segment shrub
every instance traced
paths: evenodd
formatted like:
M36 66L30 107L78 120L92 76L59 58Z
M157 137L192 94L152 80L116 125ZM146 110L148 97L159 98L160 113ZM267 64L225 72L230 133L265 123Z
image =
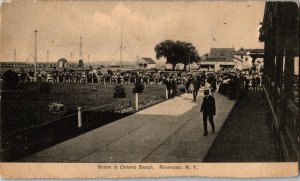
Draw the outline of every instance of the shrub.
M64 104L58 103L53 103L49 104L49 112L54 113L60 113L64 111L65 109L65 108Z
M108 75L113 75L113 71L110 69L108 69L107 72Z
M45 94L50 94L51 92L51 85L48 83L41 83L40 88L40 93Z
M136 86L133 88L133 93L142 93L144 89L144 85L142 83L138 82L134 85Z
M7 87L12 89L17 87L17 86L19 82L19 78L16 72L12 71L13 70L10 70L6 71L3 75L3 79L5 83L5 84Z
M114 94L114 98L125 98L126 96L125 87L122 85L115 85L114 90L115 91Z

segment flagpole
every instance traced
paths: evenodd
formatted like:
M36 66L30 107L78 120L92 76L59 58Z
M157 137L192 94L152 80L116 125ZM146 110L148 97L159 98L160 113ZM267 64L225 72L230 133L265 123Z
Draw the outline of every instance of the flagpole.
M211 32L211 38L210 39L211 43L210 47L212 48L212 37L213 39L212 34L212 30Z

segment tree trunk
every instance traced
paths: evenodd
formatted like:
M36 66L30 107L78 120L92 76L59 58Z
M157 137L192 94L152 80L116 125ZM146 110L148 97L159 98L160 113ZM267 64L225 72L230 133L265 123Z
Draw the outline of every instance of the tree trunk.
M172 69L174 72L176 64L171 64L173 65Z
M187 64L184 64L184 67L183 69L185 72Z

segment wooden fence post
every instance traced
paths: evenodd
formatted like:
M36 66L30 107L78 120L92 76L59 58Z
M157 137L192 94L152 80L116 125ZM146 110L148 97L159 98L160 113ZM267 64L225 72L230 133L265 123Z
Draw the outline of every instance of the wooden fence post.
M138 93L134 93L136 94L135 99L135 108L137 112L138 110Z
M78 128L81 127L82 127L82 116L81 107L78 107Z
M169 92L167 88L166 89L166 99L170 98L168 96Z

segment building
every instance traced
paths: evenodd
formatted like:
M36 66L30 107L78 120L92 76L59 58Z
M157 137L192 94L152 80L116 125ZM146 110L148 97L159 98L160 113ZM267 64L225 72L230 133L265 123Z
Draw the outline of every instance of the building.
M234 62L236 63L235 68L242 70L245 69L253 69L254 66L256 70L260 70L263 66L263 62L264 50L262 49L247 49L241 48L237 51L235 51L234 56Z
M147 69L155 69L157 67L156 63L152 58L142 57L138 59L138 68Z
M259 41L264 42L264 66L263 83L267 110L266 115L267 122L270 122L272 127L274 142L275 140L279 161L299 161L299 42L300 38L299 25L299 19L300 9L296 2L289 2L269 1L271 2L266 2L262 26L260 29Z
M234 48L211 48L209 54L206 54L201 57L201 61L200 65L201 69L206 69L210 71L217 71L222 69L223 68L234 68L236 63L233 61L234 57L234 52L235 52Z

